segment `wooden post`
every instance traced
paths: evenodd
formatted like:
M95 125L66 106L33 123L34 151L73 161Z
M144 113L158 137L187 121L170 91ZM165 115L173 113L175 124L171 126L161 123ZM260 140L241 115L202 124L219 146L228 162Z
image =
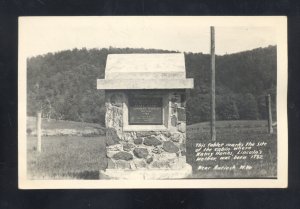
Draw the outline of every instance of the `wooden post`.
M271 96L269 93L266 97L266 103L268 115L268 133L271 134L273 133L273 129L272 124L273 124L272 120L272 116L271 101Z
M212 141L216 141L216 137L215 118L215 80L215 31L213 26L210 27L211 31L211 139Z
M38 111L37 114L36 121L37 141L37 151L40 152L41 152L41 113L42 115L41 111Z

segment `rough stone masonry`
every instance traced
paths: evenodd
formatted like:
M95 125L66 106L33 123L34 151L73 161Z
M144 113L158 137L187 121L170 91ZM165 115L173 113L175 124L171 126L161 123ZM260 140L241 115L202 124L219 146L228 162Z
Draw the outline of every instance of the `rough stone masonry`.
M185 101L181 101L184 96L184 92L168 91L167 94L168 100L170 101L169 106L165 111L169 108L170 109L167 120L170 121L170 127L163 130L153 130L147 131L139 130L125 131L123 125L123 104L126 101L127 95L121 91L106 91L106 124L107 130L106 135L106 139L108 163L108 169L123 169L152 168L178 168L183 163L185 163L185 146L186 134L185 105ZM150 93L157 93L157 91L153 91Z

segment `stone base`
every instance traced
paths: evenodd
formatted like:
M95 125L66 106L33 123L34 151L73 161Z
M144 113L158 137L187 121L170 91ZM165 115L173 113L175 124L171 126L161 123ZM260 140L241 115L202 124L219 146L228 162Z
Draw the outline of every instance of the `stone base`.
M187 164L185 164L183 168L177 169L142 169L135 170L127 169L106 169L105 171L101 170L100 173L100 179L105 179L132 180L149 180L170 179L177 179L186 178L192 174L192 169L191 165Z

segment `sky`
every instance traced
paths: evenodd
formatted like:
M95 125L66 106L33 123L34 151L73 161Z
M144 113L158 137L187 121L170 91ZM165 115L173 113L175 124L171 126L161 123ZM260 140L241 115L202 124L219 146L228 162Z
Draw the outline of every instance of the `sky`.
M27 57L76 48L101 48L116 47L123 48L127 47L132 48L149 48L180 51L178 52L210 53L210 26L214 24L215 30L215 49L217 55L229 54L261 47L266 47L270 45L276 45L276 19L265 18L223 17L24 17L19 19L19 42Z

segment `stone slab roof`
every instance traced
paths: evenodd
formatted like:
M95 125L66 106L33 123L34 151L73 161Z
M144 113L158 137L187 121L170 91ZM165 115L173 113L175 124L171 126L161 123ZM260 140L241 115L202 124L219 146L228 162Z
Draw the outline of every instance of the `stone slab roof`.
M184 55L183 53L167 53L163 54L112 54L108 55L106 64L105 75L105 79L97 79L97 89L154 89L193 88L193 79L186 79L186 73Z

